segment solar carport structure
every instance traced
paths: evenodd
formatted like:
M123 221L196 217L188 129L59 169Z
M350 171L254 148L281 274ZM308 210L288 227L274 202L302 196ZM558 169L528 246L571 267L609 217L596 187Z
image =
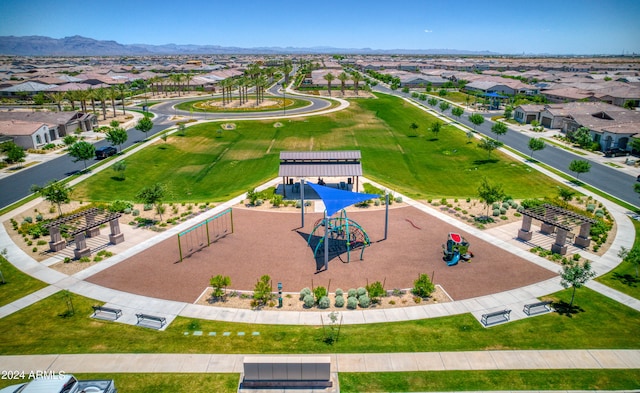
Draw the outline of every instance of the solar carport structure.
M348 189L347 184L355 184L354 192L358 190L358 182L359 176L362 176L361 153L359 150L347 150L343 151L282 151L280 154L279 176L283 178L283 193L286 198L286 184L294 185L294 178L302 179L315 178L321 179L326 178L346 178L348 183L338 182L338 188Z

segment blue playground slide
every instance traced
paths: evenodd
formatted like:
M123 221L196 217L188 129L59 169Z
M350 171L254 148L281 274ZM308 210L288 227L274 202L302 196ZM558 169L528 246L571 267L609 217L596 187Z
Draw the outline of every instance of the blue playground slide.
M447 262L448 267L449 266L453 266L457 264L460 258L460 254L457 250L455 251L454 252L451 261Z

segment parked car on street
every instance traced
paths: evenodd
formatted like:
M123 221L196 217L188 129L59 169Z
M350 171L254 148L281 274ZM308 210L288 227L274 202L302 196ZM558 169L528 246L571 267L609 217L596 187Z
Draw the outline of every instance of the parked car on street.
M116 148L115 148L111 146L105 146L99 148L95 150L95 154L97 159L103 159L111 156L116 154L117 152Z

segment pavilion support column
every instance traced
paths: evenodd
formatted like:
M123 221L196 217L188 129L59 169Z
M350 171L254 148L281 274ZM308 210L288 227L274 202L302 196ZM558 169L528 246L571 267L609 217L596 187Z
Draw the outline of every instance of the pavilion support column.
M99 236L100 232L100 230L99 226L94 226L95 222L95 213L90 213L85 216L86 224L87 229L86 229L85 233L86 237L94 237Z
M529 241L532 239L531 224L532 226L532 217L525 215L524 215L521 229L519 229L517 237L522 240Z
M109 221L111 233L110 232L109 239L110 243L114 244L118 244L123 242L124 240L124 236L121 232L119 226L119 222L117 218L116 218Z
M554 233L554 232L556 228L554 224L551 224L546 222L542 222L541 225L540 232L544 233L545 234L549 234Z
M575 239L574 245L586 248L590 246L590 231L591 223L589 222L585 222L581 225L579 234Z
M558 254L563 255L567 254L567 250L566 241L568 232L566 229L558 227L556 237L555 243L551 247L551 251Z
M55 252L62 250L66 247L66 242L62 239L59 226L53 226L49 228L50 237L51 239L49 243L50 251Z
M81 232L75 235L75 242L76 248L74 249L74 253L75 259L79 259L83 257L87 257L91 255L91 249L87 246L85 234Z
M286 181L286 177L283 176L283 196L285 199L287 195L286 194L286 185L287 185Z

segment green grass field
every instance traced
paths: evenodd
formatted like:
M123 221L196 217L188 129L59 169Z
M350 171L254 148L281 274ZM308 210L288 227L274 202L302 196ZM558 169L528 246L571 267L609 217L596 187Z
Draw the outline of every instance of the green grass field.
M122 181L110 170L99 173L77 186L72 198L93 201L131 200L142 187L161 182L167 185L171 194L166 201L212 202L226 200L277 176L280 150L361 150L364 174L394 190L418 198L475 196L482 177L486 176L490 181L502 184L506 193L515 199L555 195L558 183L495 151L489 160L487 153L468 140L464 132L450 126L444 126L437 136L429 131L434 118L402 100L381 94L378 99L353 100L349 109L332 114L280 121L283 127L274 127L275 120L255 121L236 121L236 130L225 130L219 135L220 123L215 122L188 127L186 136L171 135L166 142L160 141L127 159L126 179ZM408 126L414 122L420 127L414 132Z
M10 303L47 286L47 284L21 272L10 263L2 256L0 256L0 270L5 282L3 285L0 277L0 307Z
M247 324L177 318L162 332L124 324L91 319L91 306L100 303L74 294L73 303L76 314L71 317L61 317L68 309L60 292L0 320L0 328L4 338L0 343L0 354L93 353L361 353L453 351L527 349L607 349L640 348L640 337L636 333L639 315L636 311L583 287L576 293L576 312L568 315L556 312L485 329L471 314L403 322L342 326L339 341L332 346L324 343L322 326L292 326ZM567 302L571 299L571 290L564 290L547 298ZM185 336L184 333L195 330L206 332L202 337ZM231 332L230 337L221 337L220 332ZM209 337L207 332L219 332L216 337ZM252 336L253 331L261 332L259 336ZM245 332L246 336L238 336L237 332Z
M596 279L601 283L635 298L640 300L640 278L637 273L636 266L627 261L628 262L623 262L610 272ZM634 246L640 245L640 221L632 220L635 230L635 239Z

